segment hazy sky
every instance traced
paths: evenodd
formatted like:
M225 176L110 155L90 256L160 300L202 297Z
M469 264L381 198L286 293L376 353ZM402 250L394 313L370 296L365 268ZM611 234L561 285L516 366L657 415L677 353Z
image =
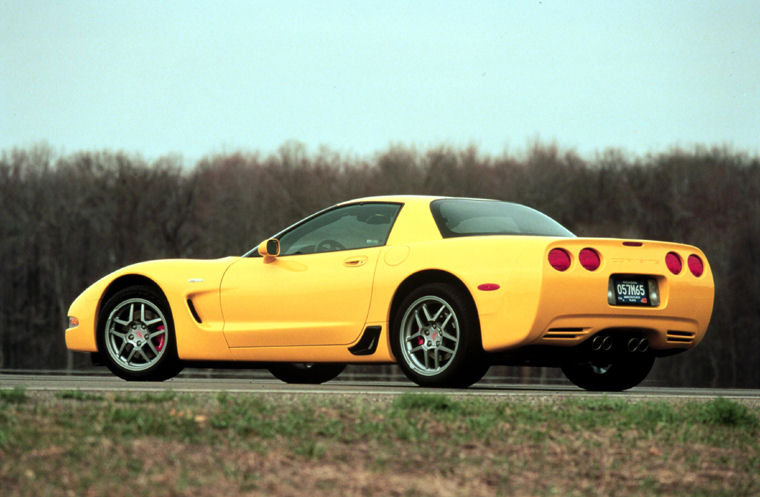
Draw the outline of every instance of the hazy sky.
M178 152L191 161L205 154L241 149L274 152L287 140L301 141L313 152L321 145L350 154L370 155L395 142L425 148L446 143L458 147L473 144L487 154L521 151L537 138L586 155L614 146L636 154L663 151L672 146L727 145L756 154L760 148L760 4L756 1L671 2L655 1L608 2L570 1L479 2L359 1L255 2L0 0L0 151L44 141L65 152L106 148L141 153L149 158Z

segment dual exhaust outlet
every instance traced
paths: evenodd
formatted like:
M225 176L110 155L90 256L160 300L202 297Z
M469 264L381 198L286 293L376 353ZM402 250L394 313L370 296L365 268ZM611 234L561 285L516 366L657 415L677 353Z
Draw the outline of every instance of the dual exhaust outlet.
M591 342L591 347L594 352L605 352L613 350L614 341L612 336L608 335L596 335ZM631 353L642 353L648 351L649 347L648 340L644 338L631 337L625 341L626 350Z

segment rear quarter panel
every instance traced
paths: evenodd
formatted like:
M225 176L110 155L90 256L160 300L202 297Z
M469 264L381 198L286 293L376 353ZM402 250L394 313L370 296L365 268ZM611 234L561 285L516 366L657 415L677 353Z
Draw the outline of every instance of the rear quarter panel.
M485 236L456 238L388 247L378 265L368 324L381 324L386 330L391 324L390 308L395 292L405 279L421 271L436 270L447 272L462 281L472 296L478 312L484 349L494 352L536 343L575 345L599 330L611 328L634 328L647 330L651 347L658 349L694 346L700 342L707 328L712 311L714 292L713 278L705 255L694 246L643 240L640 247L625 247L624 240L517 236ZM657 279L661 298L660 306L642 308L610 305L607 299L609 279L612 274L648 275ZM676 276L665 268L664 257L668 251L676 251L685 262L689 254L699 255L705 263L705 273L697 279L685 268ZM548 252L557 246L570 251L572 262L568 271L558 272L548 263ZM601 267L589 272L578 263L578 253L585 247L595 248L601 254ZM547 339L547 332L558 327L583 329L574 339L559 341ZM694 335L689 344L668 342L667 330L685 330ZM484 283L496 283L500 289L493 291L484 291L477 288Z
M546 247L554 238L489 236L485 237L466 237L388 247L378 266L368 324L382 324L386 330L392 318L389 314L392 300L399 286L409 277L422 271L433 270L446 272L463 282L474 300L479 315L483 345L486 350L493 350L517 345L525 342L533 325L538 308L541 285L541 266ZM496 283L500 289L493 291L481 291L478 286L487 283Z

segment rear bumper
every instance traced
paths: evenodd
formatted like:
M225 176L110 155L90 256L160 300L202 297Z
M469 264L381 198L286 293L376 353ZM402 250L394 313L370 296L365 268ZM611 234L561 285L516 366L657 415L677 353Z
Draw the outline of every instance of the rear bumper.
M574 346L579 344L601 332L606 332L612 334L618 333L623 334L635 330L641 332L647 339L651 348L656 350L673 349L685 349L695 346L704 336L705 330L696 319L680 317L646 316L638 315L572 315L558 317L550 322L534 343L542 345L567 346Z

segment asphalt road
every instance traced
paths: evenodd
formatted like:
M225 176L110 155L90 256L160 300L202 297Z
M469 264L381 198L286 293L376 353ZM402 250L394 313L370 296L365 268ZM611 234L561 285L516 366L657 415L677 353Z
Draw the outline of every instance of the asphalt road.
M760 405L760 390L639 387L620 393L587 392L570 385L555 384L551 385L531 385L508 383L479 383L467 389L428 389L419 387L408 381L373 380L369 377L360 381L347 381L338 379L321 385L300 385L288 384L259 375L251 377L203 377L181 376L165 382L128 382L111 375L30 374L22 372L0 373L0 389L10 389L20 387L30 391L154 392L167 390L191 393L212 393L224 391L231 393L302 395L337 395L392 396L408 393L437 393L456 396L475 396L505 398L538 397L591 397L598 396L619 397L630 399L683 400L705 400L722 397Z

